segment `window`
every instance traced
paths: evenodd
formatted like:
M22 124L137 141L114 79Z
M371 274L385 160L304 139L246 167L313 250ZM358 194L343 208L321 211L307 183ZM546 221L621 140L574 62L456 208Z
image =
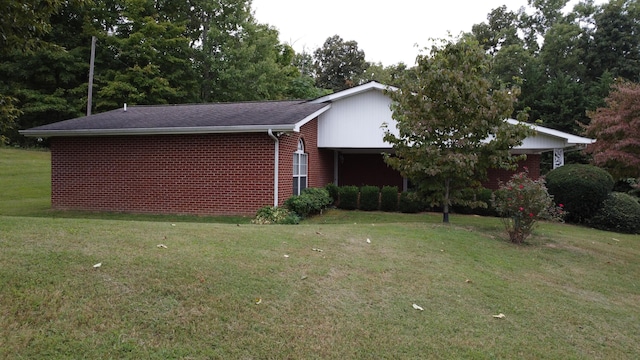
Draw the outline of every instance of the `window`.
M298 144L297 150L293 153L293 195L299 195L303 190L307 188L308 162L308 154L304 153L304 143L302 139L299 139Z

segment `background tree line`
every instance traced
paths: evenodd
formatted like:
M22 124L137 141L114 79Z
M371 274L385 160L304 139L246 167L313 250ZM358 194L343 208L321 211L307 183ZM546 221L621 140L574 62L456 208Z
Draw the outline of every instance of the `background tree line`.
M387 66L366 61L364 53L353 40L346 41L337 35L329 37L321 47L311 52L296 53L288 44L280 42L277 29L268 24L259 24L253 16L250 0L190 0L181 2L164 0L50 0L44 5L36 0L26 0L19 4L11 0L0 0L0 32L0 132L9 143L22 144L27 140L17 135L17 130L84 115L87 104L87 90L91 37L97 36L92 112L102 112L128 104L161 104L311 98L373 80L392 85L412 74L404 63ZM474 25L470 33L492 57L490 76L496 87L520 86L521 94L513 112L528 110L530 121L540 121L546 126L574 133L580 133L579 123L589 124L588 112L602 106L615 79L623 78L631 82L640 82L640 6L638 0L613 0L600 5L584 0L567 13L562 12L569 0L527 0L527 6L516 10L499 7L489 12L486 22Z

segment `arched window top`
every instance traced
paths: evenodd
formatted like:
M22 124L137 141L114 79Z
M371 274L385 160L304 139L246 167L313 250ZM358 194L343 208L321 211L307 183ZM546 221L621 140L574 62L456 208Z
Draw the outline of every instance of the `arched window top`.
M304 153L304 143L303 139L299 139L298 142L297 146L297 150L296 153Z

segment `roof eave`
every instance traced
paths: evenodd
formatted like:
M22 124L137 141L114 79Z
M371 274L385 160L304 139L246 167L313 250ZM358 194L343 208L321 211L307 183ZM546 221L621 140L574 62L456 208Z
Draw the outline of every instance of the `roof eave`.
M327 104L327 105L313 113L309 115L295 124L293 131L298 132L299 132L301 127L307 123L318 117L320 115L325 112L331 108L331 104Z
M128 136L135 135L177 135L200 134L246 133L268 132L269 130L281 132L297 132L300 128L295 124L273 125L247 126L224 126L202 127L182 127L160 128L138 128L116 129L89 129L67 130L22 130L18 133L28 137L60 137L67 136L71 137L80 136L113 136L124 135Z

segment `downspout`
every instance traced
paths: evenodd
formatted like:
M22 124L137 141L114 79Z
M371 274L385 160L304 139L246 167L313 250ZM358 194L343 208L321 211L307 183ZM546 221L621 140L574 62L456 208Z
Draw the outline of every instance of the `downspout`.
M272 129L268 129L268 135L275 141L274 154L274 207L278 207L279 185L278 187L279 173L279 139L273 134Z

